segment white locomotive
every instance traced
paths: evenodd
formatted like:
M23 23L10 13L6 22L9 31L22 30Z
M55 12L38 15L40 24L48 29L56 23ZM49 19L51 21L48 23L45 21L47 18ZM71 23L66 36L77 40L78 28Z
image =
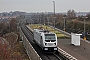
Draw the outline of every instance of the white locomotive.
M50 32L46 30L40 29L34 29L34 41L43 49L41 50L48 51L52 51L50 52L57 51L58 50L57 45L57 37L55 33Z

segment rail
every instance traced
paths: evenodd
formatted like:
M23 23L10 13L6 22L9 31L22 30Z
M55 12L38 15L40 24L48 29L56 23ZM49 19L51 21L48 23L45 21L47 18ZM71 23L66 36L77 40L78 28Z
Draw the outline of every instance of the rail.
M66 52L60 48L58 46L58 52L59 50L60 54L64 56L65 59L66 57L66 60L77 60L77 59ZM51 59L54 57L56 57L56 59L61 60L56 54L52 54L55 56L52 57L47 55L45 56L47 56L49 60L53 60ZM59 31L61 31L61 32L66 34L67 35L71 36L72 35L59 29L55 28L56 29ZM26 26L26 27L32 31L32 29L30 27ZM55 27L49 26L53 28Z
M79 60L77 59L66 52L60 48L58 46L58 51L63 55L64 55L65 58L68 58L68 60Z
M48 54L46 55L48 59L49 60L63 60L63 58L62 58L55 53L51 53L53 54Z

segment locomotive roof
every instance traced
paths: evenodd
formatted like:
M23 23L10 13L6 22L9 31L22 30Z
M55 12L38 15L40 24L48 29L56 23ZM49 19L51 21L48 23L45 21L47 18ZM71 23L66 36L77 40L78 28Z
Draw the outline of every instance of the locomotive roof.
M46 33L50 34L54 34L54 33L49 31L49 30L38 29L34 29L35 31L39 33L43 33L48 34Z

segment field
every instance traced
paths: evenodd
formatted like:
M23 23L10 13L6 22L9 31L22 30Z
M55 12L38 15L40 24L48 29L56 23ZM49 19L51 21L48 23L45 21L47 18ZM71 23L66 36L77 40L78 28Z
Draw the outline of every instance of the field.
M60 32L59 31L47 26L38 24L30 24L29 26L33 29L40 28L41 27L46 30L48 30L52 32L56 33L58 39L61 38L71 38L65 35Z

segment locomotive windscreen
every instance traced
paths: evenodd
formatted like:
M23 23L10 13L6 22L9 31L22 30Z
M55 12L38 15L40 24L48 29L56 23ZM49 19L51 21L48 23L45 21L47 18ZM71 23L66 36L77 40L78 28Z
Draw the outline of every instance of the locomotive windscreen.
M45 34L45 40L56 40L55 34Z

